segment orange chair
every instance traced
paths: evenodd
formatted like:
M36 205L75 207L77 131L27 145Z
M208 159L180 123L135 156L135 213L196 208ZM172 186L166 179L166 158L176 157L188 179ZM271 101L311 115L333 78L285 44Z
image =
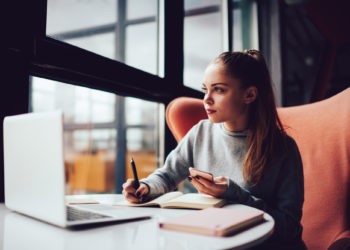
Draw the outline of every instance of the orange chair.
M303 163L304 172L305 198L302 221L303 229L303 239L308 248L312 250L327 249L350 249L350 88L334 96L319 102L299 106L284 108L278 108L278 112L288 134L294 138L299 148ZM166 117L167 123L176 140L180 141L190 128L200 120L207 117L201 100L187 97L179 97L169 104L166 111Z

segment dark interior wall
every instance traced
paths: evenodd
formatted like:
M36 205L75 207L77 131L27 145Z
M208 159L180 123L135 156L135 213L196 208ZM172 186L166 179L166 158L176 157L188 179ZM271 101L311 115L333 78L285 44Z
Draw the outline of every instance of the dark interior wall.
M326 94L326 98L331 96L349 87L350 87L350 41L342 46L337 50L337 52L335 60L329 88Z
M29 96L29 89L28 64L30 56L28 52L30 47L33 47L33 40L31 39L32 29L34 25L33 19L29 18L30 14L28 11L30 5L29 1L25 1L20 9L14 1L6 1L1 4L2 10L2 27L2 36L0 45L0 61L1 65L0 70L1 79L0 90L0 144L0 202L4 201L4 171L3 164L4 160L3 151L3 120L5 116L28 112ZM17 15L10 15L16 11ZM34 10L31 14L35 14ZM23 18L18 18L19 15Z
M0 118L1 122L0 129L1 133L0 134L0 160L2 166L3 164L4 160L3 151L3 122L2 122L5 116L28 112L29 94L29 87L28 76L23 72L27 72L27 63L26 59L22 57L18 54L14 52L7 50L2 51L1 61L6 62L6 64L2 63L2 67L1 73L2 81L0 94L1 106ZM4 168L2 167L0 169L0 202L4 200L4 185L2 185L2 181L4 178ZM6 88L6 91L3 90Z
M332 1L321 0L317 1L310 1L305 7L309 18L325 39L326 43L325 54L323 63L318 74L317 82L315 83L312 98L311 96L311 101L316 101L321 100L326 97L328 93L334 89L332 79L337 81L338 76L336 75L338 71L336 67L340 65L334 62L339 61L339 57L341 50L349 46L350 40L350 32L347 32L350 21L350 16L348 12L350 6L350 2L346 0L338 0Z
M319 0L301 1L285 0L283 7L283 39L284 43L283 58L284 65L283 100L283 106L289 106L298 105L321 100L337 93L350 86L349 68L346 63L350 60L350 32L346 32L347 26L350 22L350 16L346 13L350 6L350 2L346 0L337 0L333 1Z

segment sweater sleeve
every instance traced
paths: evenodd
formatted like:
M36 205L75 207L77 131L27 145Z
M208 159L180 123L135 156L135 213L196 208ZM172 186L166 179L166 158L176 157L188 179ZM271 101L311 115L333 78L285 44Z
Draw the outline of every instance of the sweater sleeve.
M260 209L271 215L275 221L275 232L272 239L283 242L294 242L301 238L302 228L300 222L302 215L302 207L304 199L304 187L302 163L299 151L294 141L280 165L274 166L274 172L278 174L275 183L265 183L261 186L275 185L274 189L275 193L269 201L264 200L258 197L253 196L250 191L238 185L231 180L229 180L229 185L227 191L224 193L223 198ZM269 182L269 178L265 178L266 182Z
M190 130L173 151L171 151L166 160L163 167L160 168L146 178L140 181L147 184L150 190L148 197L152 198L173 190L176 189L179 183L189 176L189 168L193 163L193 141L197 134L198 124Z

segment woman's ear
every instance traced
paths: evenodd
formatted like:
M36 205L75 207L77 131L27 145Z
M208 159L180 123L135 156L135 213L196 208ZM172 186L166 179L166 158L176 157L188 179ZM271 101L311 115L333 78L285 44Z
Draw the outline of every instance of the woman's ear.
M258 93L257 88L253 86L250 87L245 90L245 99L244 97L245 104L249 104L255 101L257 97Z

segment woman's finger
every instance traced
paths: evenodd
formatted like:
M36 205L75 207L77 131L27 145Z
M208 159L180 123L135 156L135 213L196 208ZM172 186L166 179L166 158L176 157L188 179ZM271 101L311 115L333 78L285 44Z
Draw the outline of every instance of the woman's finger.
M222 195L227 189L227 179L224 177L218 177L214 179L214 182L212 182L203 178L199 178L191 178L193 179L192 182L198 191L198 192L208 194L216 197Z
M137 197L141 197L148 194L149 193L149 189L147 185L143 183L141 183L139 188L136 191L136 195Z
M134 180L130 179L128 179L123 185L123 190L127 191L129 193L134 193L136 192L136 188L135 190L133 183L134 185Z
M208 190L215 188L215 183L212 181L206 179L202 177L197 176L197 177L192 178L194 179L204 187L207 189L210 189Z
M220 177L215 177L214 180L215 183L223 183L223 182L227 183L227 178L223 176L218 176Z
M198 191L200 193L206 194L210 194L211 196L210 190L211 189L209 189L205 186L196 178L192 178L192 181L191 181L194 186Z
M132 203L139 203L139 198L135 197L134 194L129 193L125 193L124 196L126 200Z

